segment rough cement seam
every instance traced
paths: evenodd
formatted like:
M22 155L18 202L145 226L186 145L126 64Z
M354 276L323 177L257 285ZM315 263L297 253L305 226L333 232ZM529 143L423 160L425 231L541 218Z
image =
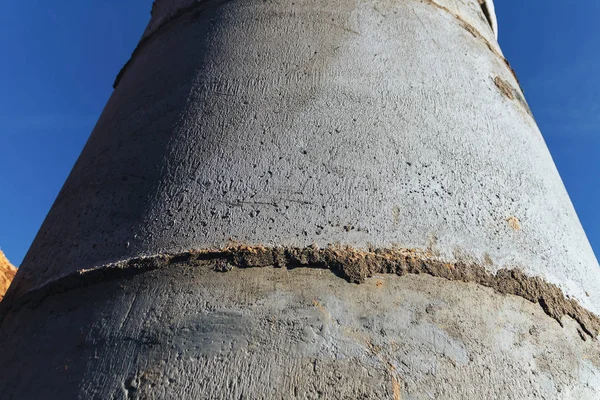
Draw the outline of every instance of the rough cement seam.
M130 58L121 69L117 75L113 84L113 89L116 89L122 78L131 64L141 51L142 47L152 40L157 34L176 22L180 18L184 16L195 12L202 11L212 5L217 5L211 3L224 3L231 0L206 0L204 1L198 0L187 6L180 9L164 21L147 35L142 38L134 50ZM467 22L459 15L455 13L446 7L432 0L419 0L423 3L431 5L446 12L454 17L459 21L460 25L477 38L482 40L492 52L504 62L511 72L522 91L520 83L515 72L512 68L509 63L476 28Z
M143 46L154 38L157 34L176 22L180 18L186 15L201 11L213 5L212 3L224 3L230 0L203 0L205 1L198 0L187 6L180 9L175 13L150 32L147 36L143 36L127 62L126 62L117 75L113 84L113 89L116 89L120 81L129 67L140 52Z
M565 315L573 318L587 335L594 339L600 334L600 318L580 305L576 300L567 298L557 286L539 277L530 277L518 269L501 269L494 274L478 263L471 261L444 262L428 251L398 248L361 250L350 247L334 246L320 248L315 245L303 248L233 245L222 249L195 250L176 254L165 254L131 259L97 268L78 271L25 294L8 302L0 303L0 322L11 311L16 311L27 304L34 307L47 297L74 289L135 275L173 265L205 266L211 264L215 270L225 272L235 268L277 267L290 269L299 267L328 269L350 282L359 284L376 274L394 274L400 276L411 274L424 274L453 281L469 282L491 288L502 294L516 296L540 305L546 314L554 319L563 327L561 319ZM580 335L585 341L585 337L580 331Z

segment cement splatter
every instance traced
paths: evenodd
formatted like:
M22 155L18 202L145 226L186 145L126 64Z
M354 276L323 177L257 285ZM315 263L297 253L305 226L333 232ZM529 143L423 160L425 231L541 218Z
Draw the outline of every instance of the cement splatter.
M520 221L517 217L513 216L512 216L506 219L508 224L512 229L516 231L520 231L522 228Z

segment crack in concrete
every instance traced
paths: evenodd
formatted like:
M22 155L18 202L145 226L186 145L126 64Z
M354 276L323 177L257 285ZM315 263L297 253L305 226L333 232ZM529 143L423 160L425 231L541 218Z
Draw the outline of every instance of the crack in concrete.
M554 319L562 326L561 317L566 316L573 318L587 335L594 339L600 334L600 318L580 305L576 300L567 298L557 286L539 277L528 276L519 269L500 269L494 274L475 261L462 261L446 262L434 256L431 252L417 249L391 248L361 250L346 246L330 246L322 249L315 245L303 248L252 246L235 244L222 249L194 250L176 254L166 254L132 259L92 269L78 271L50 283L43 287L0 303L0 321L10 312L16 311L27 304L34 307L49 296L101 282L114 280L173 265L208 266L217 271L226 272L236 268L274 267L291 269L300 267L328 269L349 282L359 284L376 274L394 274L400 276L411 274L424 274L453 281L469 282L491 288L502 294L517 296L540 305L546 314Z

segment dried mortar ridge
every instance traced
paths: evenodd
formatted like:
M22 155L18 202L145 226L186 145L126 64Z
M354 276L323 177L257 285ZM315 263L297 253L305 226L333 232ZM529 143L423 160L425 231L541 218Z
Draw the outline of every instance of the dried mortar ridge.
M113 84L113 88L116 89L121 79L130 65L141 50L144 45L151 41L156 34L175 23L178 19L188 14L197 13L201 12L212 6L215 6L226 1L227 0L208 0L200 1L201 0L194 2L187 6L180 9L173 15L164 21L147 36L143 37L142 38L134 50L130 58L121 69L117 75ZM155 4L153 4L151 15L153 14Z
M218 271L225 272L235 268L277 267L290 269L299 267L328 269L350 282L359 284L376 274L394 274L400 276L411 274L426 274L444 279L475 283L493 289L502 294L518 296L540 305L546 314L554 319L562 326L561 317L566 316L573 318L587 335L594 340L600 333L600 318L580 305L576 300L567 298L557 286L538 277L528 276L519 269L499 269L495 275L474 261L446 262L438 259L428 250L393 248L361 250L346 246L330 246L322 249L315 245L303 248L252 246L235 244L222 249L194 250L177 254L165 254L127 260L119 263L78 272L60 279L44 287L26 294L8 304L0 304L0 320L9 311L17 309L26 304L37 303L54 293L61 293L77 287L90 285L100 281L105 281L177 264L200 266L211 266ZM579 333L583 340L587 338Z

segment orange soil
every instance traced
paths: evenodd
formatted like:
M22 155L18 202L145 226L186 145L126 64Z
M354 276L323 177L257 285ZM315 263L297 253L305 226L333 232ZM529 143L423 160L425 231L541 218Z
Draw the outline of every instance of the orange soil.
M0 251L0 301L2 300L16 273L17 269L13 266L10 263L1 250Z

